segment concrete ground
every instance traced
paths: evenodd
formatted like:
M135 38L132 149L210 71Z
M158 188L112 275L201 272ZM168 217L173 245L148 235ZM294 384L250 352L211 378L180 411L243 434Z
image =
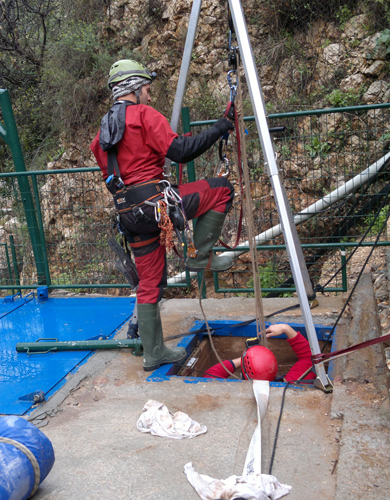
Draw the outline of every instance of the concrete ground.
M73 376L64 387L45 404L37 409L31 417L52 442L56 456L54 467L35 495L36 500L76 500L80 499L119 500L128 498L158 500L199 499L183 472L184 465L191 461L198 472L219 479L242 474L246 453L257 422L256 406L250 381L186 383L178 378L158 383L146 382L147 373L142 371L142 358L133 356L128 352L99 351ZM349 498L384 499L389 497L388 451L390 442L387 388L369 379L382 377L383 373L366 374L364 383L352 377L346 381L342 375L343 364L337 366L334 392L330 395L313 388L287 388L272 473L281 482L292 486L289 500L330 499L343 500ZM207 433L192 439L176 440L152 436L138 431L136 425L144 404L150 399L164 403L172 413L180 410L208 428ZM165 336L187 331L195 319L203 319L197 299L173 299L163 303L161 310ZM254 299L230 298L226 299L206 299L203 304L207 319L231 319L244 320L254 316ZM271 387L268 410L262 425L262 473L268 473L277 423L282 403L283 387ZM340 297L319 297L319 306L313 310L314 323L332 325L343 305ZM264 299L265 315L295 303L297 299ZM340 321L338 348L342 345L353 325L353 318L346 316ZM299 310L272 318L276 321L303 322ZM368 309L371 320L375 320L369 301L364 300L355 307ZM381 360L375 357L375 362L379 367ZM125 327L118 336L125 336Z

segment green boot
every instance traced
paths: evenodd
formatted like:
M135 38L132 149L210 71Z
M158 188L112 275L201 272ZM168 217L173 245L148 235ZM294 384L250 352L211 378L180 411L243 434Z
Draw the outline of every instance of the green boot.
M220 236L226 214L221 213L210 210L198 217L194 232L194 244L198 252L195 258L186 258L186 266L189 271L203 271L207 266L212 249ZM212 257L210 270L216 272L225 271L232 267L233 263L232 257L224 255L217 256L213 253Z
M144 371L152 371L158 368L163 364L172 363L179 363L185 360L187 355L186 350L181 347L176 347L172 349L167 348L163 341L163 334L160 314L159 310L159 306L156 302L155 304L138 304L138 315L139 333L143 347L143 367Z

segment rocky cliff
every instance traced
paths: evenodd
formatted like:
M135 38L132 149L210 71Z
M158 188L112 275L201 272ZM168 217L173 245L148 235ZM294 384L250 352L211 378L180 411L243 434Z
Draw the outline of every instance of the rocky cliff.
M249 0L242 3L254 56L257 65L267 108L271 112L390 102L390 78L387 45L383 43L377 21L367 10L351 14L343 23L316 17L300 29L277 29L273 23L275 2L267 0ZM325 116L314 120L304 116L296 122L297 137L279 145L285 160L282 164L287 189L295 212L300 210L323 194L336 187L378 157L376 146L390 130L388 112L372 110L363 118L358 116L348 117L340 113L333 115L331 124ZM100 25L101 39L116 37L118 48L131 49L132 56L142 61L159 75L154 85L155 106L169 117L178 79L192 3L188 0L161 1L118 0L108 3L105 22ZM203 0L202 7L189 73L185 104L190 106L192 119L219 118L230 95L227 83L229 30L228 26L227 3L216 0ZM52 246L51 253L62 260L70 259L72 242L87 243L85 217L96 222L97 218L112 217L113 211L104 207L93 214L93 206L96 201L90 190L84 191L83 207L76 189L60 187L59 176L50 176L40 190L44 200L43 220ZM60 158L48 165L49 169L96 166L95 161L89 150L90 137L76 133L72 141L62 138L65 151ZM253 190L254 201L269 197L269 184L261 176L262 166L255 166L260 187ZM245 114L252 114L244 76L242 80ZM272 198L262 211L270 213L276 209ZM99 182L94 174L88 174L87 179L91 184ZM14 227L9 222L3 225L5 231L12 232ZM255 163L262 163L259 153L253 156ZM108 194L104 192L104 204L109 203ZM109 108L108 98L101 110ZM361 132L363 124L371 133ZM342 173L340 169L340 155L343 155ZM74 211L75 205L82 206L83 210ZM99 237L97 228L93 238ZM360 141L363 133L365 144Z

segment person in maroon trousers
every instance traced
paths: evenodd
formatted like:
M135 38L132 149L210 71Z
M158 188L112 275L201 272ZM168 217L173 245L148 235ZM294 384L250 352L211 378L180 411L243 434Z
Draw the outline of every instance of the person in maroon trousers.
M288 382L296 381L312 367L311 352L309 343L305 337L287 324L276 324L266 328L266 337L271 338L286 334L288 342L299 359L292 367L285 376L280 378L281 381ZM229 373L218 363L204 372L204 377L217 378L229 378ZM242 367L242 358L246 356L249 350L260 346L253 346L247 350L243 357L236 358L232 360L225 360L223 363L228 370L232 373L238 368ZM266 363L276 364L276 368L273 366L271 371L276 374L277 368L276 358L274 362L271 356L264 358ZM311 380L316 377L315 373L311 371L303 377L303 380ZM253 378L245 376L244 370L242 370L244 378ZM259 355L263 356L262 350L259 350ZM268 367L264 367L264 372L266 372Z
M100 129L90 147L102 172L108 188L114 196L120 229L132 250L139 279L137 298L139 333L143 348L143 370L152 372L163 364L172 363L183 364L188 354L183 347L168 348L164 342L159 305L167 282L167 249L160 239L161 229L160 223L162 203L176 208L175 212L187 220L198 219L193 232L194 253L187 253L185 264L188 270L198 272L207 269L216 272L225 271L233 265L232 257L225 255L215 255L212 250L220 236L225 218L232 206L235 190L226 177L202 179L177 186L171 185L164 177L164 165L167 158L178 163L186 163L200 156L222 137L234 130L234 124L227 118L221 118L198 134L193 136L179 135L172 130L166 118L151 106L151 85L156 75L135 60L116 61L110 68L108 83L114 103L102 119Z

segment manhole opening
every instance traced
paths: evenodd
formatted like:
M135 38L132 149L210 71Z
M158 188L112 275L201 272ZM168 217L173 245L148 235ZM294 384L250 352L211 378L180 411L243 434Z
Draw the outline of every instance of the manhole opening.
M174 365L164 365L154 372L147 380L151 381L158 381L167 377L174 376L199 379L204 381L213 379L203 377L204 371L219 362L213 350L207 332L186 336L178 345L186 348L188 355L186 362L181 368ZM209 326L213 334L213 340L216 351L222 360L232 359L240 357L245 348L245 339L256 337L256 325L249 325L242 327L236 327L237 322L225 321L223 322L209 322ZM297 361L297 357L288 343L285 335L276 338L268 339L268 346L275 355L278 362L278 372L277 377L284 376ZM321 350L332 329L331 326L315 325L318 340ZM290 326L307 338L305 325L288 322ZM205 322L196 322L193 331L205 329ZM333 335L325 348L325 352L331 352ZM234 374L240 377L241 372L239 368ZM236 380L233 376L226 380ZM328 369L328 374L332 379L331 374Z

